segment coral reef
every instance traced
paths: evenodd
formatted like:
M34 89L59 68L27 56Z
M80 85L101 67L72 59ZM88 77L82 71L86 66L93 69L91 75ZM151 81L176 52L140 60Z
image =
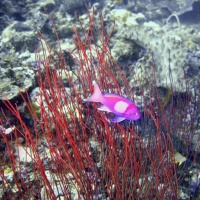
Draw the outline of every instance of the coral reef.
M199 142L200 119L199 46L200 37L198 25L192 24L184 24L183 15L188 12L195 12L194 5L198 5L198 1L179 0L167 1L162 0L126 1L102 1L91 6L96 1L87 1L87 7L82 9L84 1L75 1L53 0L45 1L31 0L15 1L5 0L0 2L1 23L0 48L0 101L1 105L0 120L0 183L0 199L87 199L180 199L199 198L200 147ZM140 109L141 119L135 122L128 120L116 124L108 123L105 119L113 117L111 113L97 112L97 104L84 103L83 99L93 92L92 79L98 83L103 92L116 93L134 101ZM103 13L98 11L103 6Z
M172 87L177 90L185 90L183 85L179 85L184 79L184 71L189 71L190 65L185 66L185 64L188 60L187 57L191 54L196 51L198 45L195 42L195 40L199 36L190 34L190 29L185 29L182 27L173 28L168 24L161 26L153 21L147 22L145 20L145 16L140 13L138 14L134 14L126 10L122 9L120 10L112 10L109 16L111 19L116 20L117 26L118 37L122 37L126 39L132 40L137 43L148 51L152 58L155 63L156 68L157 82L158 86L162 87L166 87L172 84ZM135 72L141 76L141 71L136 69ZM171 83L170 77L166 75L170 73L173 80ZM195 72L193 75L194 76L198 75ZM144 74L142 76L146 76Z

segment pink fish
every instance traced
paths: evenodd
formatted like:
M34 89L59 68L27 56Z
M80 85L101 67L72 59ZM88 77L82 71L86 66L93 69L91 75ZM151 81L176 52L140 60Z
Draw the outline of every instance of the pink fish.
M137 107L133 102L122 96L115 94L111 93L107 93L103 94L102 93L98 85L95 81L93 81L94 89L94 93L89 97L85 99L84 100L84 101L91 102L99 102L103 104L97 109L101 111L111 112L115 114L115 116L112 120L108 120L106 121L113 122L120 122L126 119L131 120L136 120L140 119L140 113Z

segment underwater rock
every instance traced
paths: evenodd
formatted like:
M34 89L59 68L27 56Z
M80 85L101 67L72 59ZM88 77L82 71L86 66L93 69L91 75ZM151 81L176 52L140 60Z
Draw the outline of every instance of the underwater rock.
M29 163L34 161L33 157L34 159L33 153L30 147L26 147L19 145L15 148L16 150L15 155L17 160L19 161L17 162L27 162Z
M157 77L157 86L164 87L168 87L171 83L175 90L181 91L185 90L184 86L179 84L180 82L184 80L184 71L183 69L188 56L188 51L192 52L196 51L197 45L194 40L198 35L191 35L189 27L187 29L181 26L173 28L168 24L162 26L154 22L150 21L148 22L144 21L145 17L141 14L134 14L126 10L122 9L120 10L122 11L116 10L111 11L110 16L111 19L116 20L117 28L117 35L119 39L121 37L127 39L132 40L145 49L152 55L155 65L155 70ZM138 74L140 76L145 77L145 74ZM149 73L152 71L149 64ZM137 69L135 69L136 73L137 74ZM140 69L138 72L141 73ZM145 71L148 71L146 68ZM119 12L121 13L119 16ZM188 64L187 70L189 66ZM171 76L170 78L169 73Z
M194 51L192 52L188 51L187 54L188 52L188 57L186 61L186 64L189 66L186 72L189 77L193 77L197 75L198 75L199 78L200 76L200 51Z
M19 1L4 0L6 1L0 1L0 32L10 24L13 20L20 21L25 21L25 17L27 10L26 11L25 1L20 1L20 3L17 2Z
M1 52L0 55L0 80L1 78L0 87L0 100L4 100L5 98L9 99L13 99L19 95L19 91L24 91L27 89L31 88L35 83L35 79L33 70L28 67L28 64L31 59L30 58L32 55L28 52L24 53L20 55L19 54L15 52L14 47L6 52Z
M200 128L199 130L196 130L194 131L191 143L191 147L192 151L197 152L200 157L200 146L198 145L200 132Z
M200 182L200 178L199 171L200 173L199 166L198 166L194 168L190 171L191 177L189 181L190 194L193 196L196 192L197 194L197 191L199 191Z
M199 0L174 0L170 1L162 0L153 0L133 1L129 0L125 2L121 0L112 0L112 4L117 8L117 7L121 7L126 9L132 12L137 13L141 12L146 16L147 20L160 21L164 20L172 14L176 14L179 16L184 15L186 14L188 18L187 12L195 12L195 8L200 2Z
M89 1L81 0L72 0L74 1L68 0L57 0L57 3L60 4L60 11L63 12L67 12L67 13L72 15L76 13L76 11L79 15L82 11L82 13L86 11L86 5L92 5L90 4L98 1L94 0L87 0Z
M34 73L29 65L33 62L35 62L35 50L39 42L37 32L43 28L46 24L48 16L44 11L45 8L48 12L53 10L55 5L54 0L42 1L29 1L25 0L19 1L13 1L7 0L0 2L0 11L1 15L0 22L2 21L0 28L1 33L0 38L0 76L1 80L0 87L0 100L7 98L12 99L19 95L19 90L24 91L30 88L35 84L35 80Z
M0 132L1 130L3 134L8 135L14 131L15 130L15 126L7 128L5 128L0 125Z
M132 65L132 63L136 62L138 59L142 57L144 53L144 49L138 45L132 40L125 40L119 37L118 42L113 41L112 54L113 57L118 60L118 64L122 69L123 67L126 68L128 64L128 66ZM122 48L123 46L123 50Z

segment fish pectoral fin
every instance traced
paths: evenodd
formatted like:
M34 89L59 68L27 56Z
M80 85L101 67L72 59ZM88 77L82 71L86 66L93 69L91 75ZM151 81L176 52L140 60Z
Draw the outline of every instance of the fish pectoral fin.
M122 121L126 119L126 118L119 116L116 115L113 119L110 120L106 118L107 121L110 122L117 123Z
M101 111L112 112L107 106L103 105L98 108L97 109Z

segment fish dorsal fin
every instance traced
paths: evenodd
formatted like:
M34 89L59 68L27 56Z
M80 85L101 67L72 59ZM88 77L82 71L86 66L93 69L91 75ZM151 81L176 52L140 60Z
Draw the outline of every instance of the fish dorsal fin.
M115 97L124 98L126 97L113 93L103 93L103 96L108 97Z

